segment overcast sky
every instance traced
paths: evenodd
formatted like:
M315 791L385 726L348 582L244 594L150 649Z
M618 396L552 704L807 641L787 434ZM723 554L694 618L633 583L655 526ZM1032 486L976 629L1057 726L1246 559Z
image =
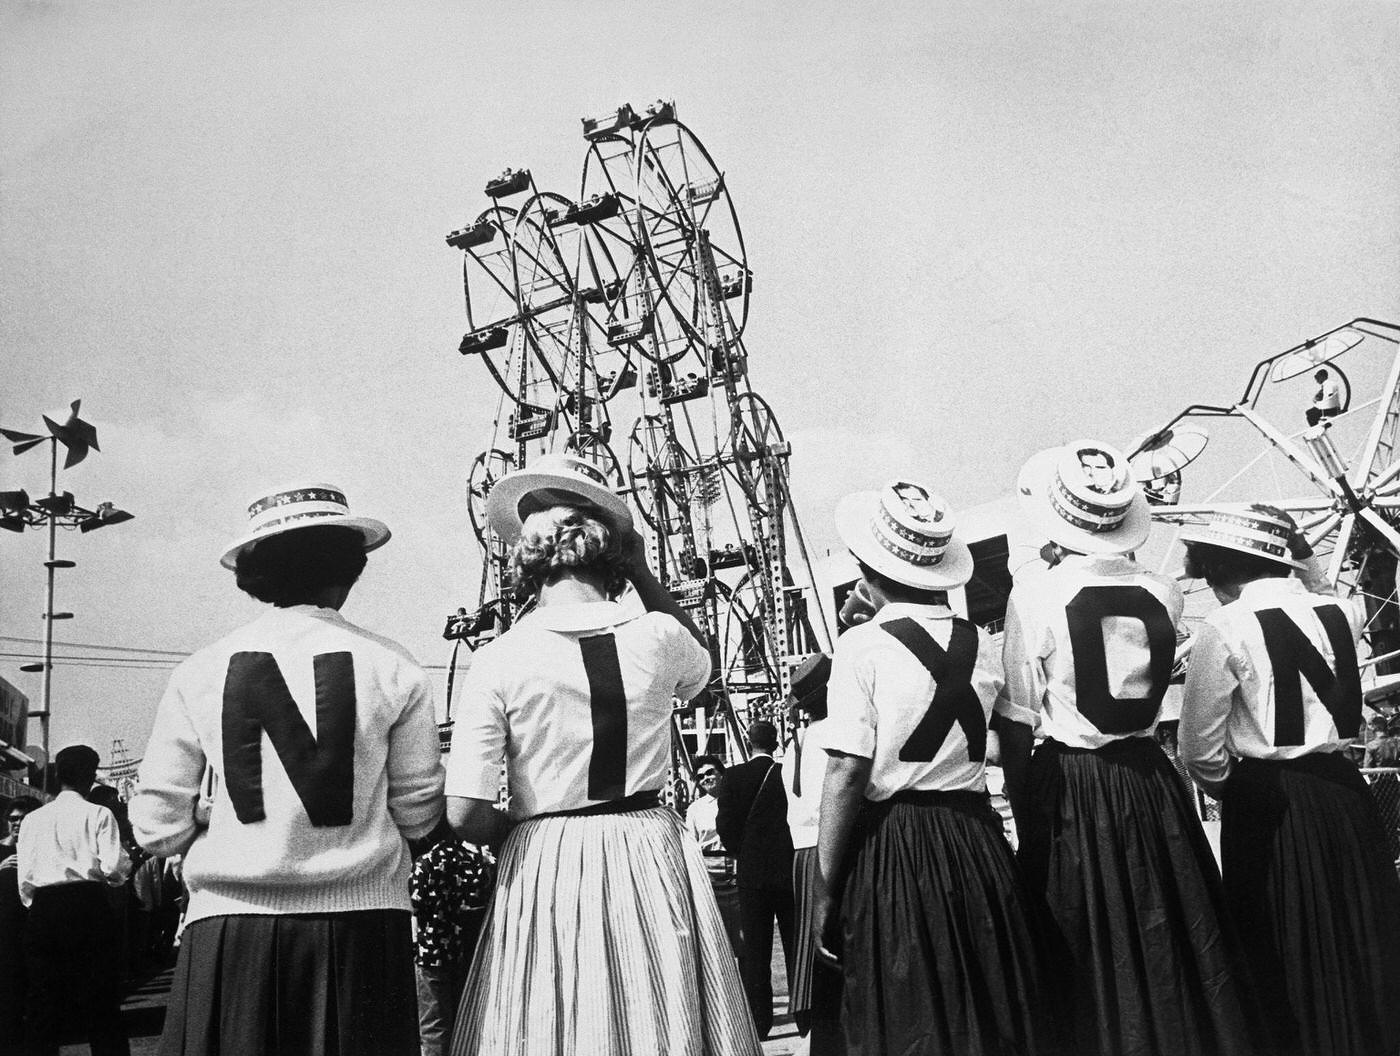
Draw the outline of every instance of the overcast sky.
M1400 319L1400 6L1393 3L669 3L322 3L15 0L0 13L0 426L32 430L79 397L103 448L61 479L86 507L109 499L137 514L133 522L58 543L79 568L59 574L60 641L175 651L195 650L258 612L217 563L222 546L243 529L245 504L268 485L312 478L342 484L356 511L384 518L395 531L345 609L351 619L404 641L425 664L444 664L443 616L475 598L479 564L465 516L466 469L489 436L497 392L480 364L455 353L464 326L458 258L441 237L482 210L482 184L508 164L532 167L538 184L573 194L584 155L580 115L671 96L727 176L756 278L747 341L753 386L771 402L790 440L797 507L818 550L834 544L830 512L840 494L909 472L965 507L1003 496L1032 451L1084 434L1122 442L1189 400L1229 401L1256 360L1359 315ZM55 671L54 747L85 739L105 753L117 735L138 755L168 671L63 665ZM42 633L44 533L33 532L0 540L0 653L24 652ZM47 490L47 460L0 454L0 489ZM41 680L7 659L0 673L38 701Z

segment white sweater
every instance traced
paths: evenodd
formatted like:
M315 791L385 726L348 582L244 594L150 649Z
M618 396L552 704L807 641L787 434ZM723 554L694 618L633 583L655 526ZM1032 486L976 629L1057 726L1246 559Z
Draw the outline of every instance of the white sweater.
M399 644L355 627L334 610L300 606L271 611L186 660L175 670L161 704L140 771L140 789L130 804L130 817L139 842L157 856L185 853L184 876L190 890L189 920L228 914L318 913L410 908L408 888L410 861L405 838L425 835L436 825L443 808L443 778L431 692L426 675Z

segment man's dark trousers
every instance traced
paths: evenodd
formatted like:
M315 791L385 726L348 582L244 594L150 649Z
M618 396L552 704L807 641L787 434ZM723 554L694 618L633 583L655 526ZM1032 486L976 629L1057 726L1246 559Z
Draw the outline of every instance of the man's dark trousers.
M793 949L794 900L792 890L776 891L740 887L738 891L740 924L745 956L741 961L742 981L759 1036L766 1037L772 1027L773 1009L773 994L771 970L774 923L776 922L782 944L789 980L791 975Z
M122 956L117 925L104 884L87 882L37 888L24 929L29 988L26 1010L26 1039L32 1056L56 1056L62 1036L76 1019L85 1023L93 1056L129 1056L129 1046L120 1015Z
M781 767L766 755L760 755L727 771L717 791L718 805L716 827L724 846L736 859L740 927L743 939L742 980L759 1037L767 1037L773 1018L771 971L773 926L776 920L789 970L793 953L794 899L792 881L793 850L786 818L787 802L781 778Z

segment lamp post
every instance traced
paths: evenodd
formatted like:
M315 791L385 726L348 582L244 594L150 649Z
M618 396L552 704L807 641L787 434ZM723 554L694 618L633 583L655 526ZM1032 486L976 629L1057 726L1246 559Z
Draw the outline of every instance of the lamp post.
M78 418L79 401L74 401L69 419L61 426L45 416L50 435L44 436L0 428L0 434L14 443L14 453L18 455L47 441L51 449L50 490L48 496L32 501L26 491L0 492L0 528L19 533L29 528L45 526L48 532L46 568L46 600L44 616L44 648L42 664L22 665L23 672L43 671L42 708L37 714L41 722L43 752L49 757L53 658L53 625L56 620L72 619L72 612L55 612L55 583L57 570L75 567L75 562L56 558L57 528L77 528L83 533L132 519L131 513L118 509L110 502L101 503L93 511L77 505L72 492L58 492L58 448L61 443L67 450L64 468L69 468L86 458L89 449L98 450L95 428Z

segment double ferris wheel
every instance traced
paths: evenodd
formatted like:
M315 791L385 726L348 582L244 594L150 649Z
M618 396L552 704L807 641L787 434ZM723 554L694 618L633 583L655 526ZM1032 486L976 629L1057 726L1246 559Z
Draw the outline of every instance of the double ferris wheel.
M592 459L630 501L658 577L707 632L719 675L706 693L676 715L676 754L740 751L739 722L765 716L780 721L793 667L832 639L814 595L812 568L788 487L789 446L768 403L752 388L744 339L754 282L728 181L698 138L677 119L674 103L660 101L639 112L629 105L583 122L584 156L576 197L539 188L530 169L508 169L484 187L488 202L473 222L447 236L448 245L461 251L467 330L460 353L479 361L500 390L489 441L471 464L465 489L470 522L484 556L478 606L449 617L446 635L473 647L499 634L522 612L503 589L504 549L486 527L485 500L496 479L547 452L566 451Z

